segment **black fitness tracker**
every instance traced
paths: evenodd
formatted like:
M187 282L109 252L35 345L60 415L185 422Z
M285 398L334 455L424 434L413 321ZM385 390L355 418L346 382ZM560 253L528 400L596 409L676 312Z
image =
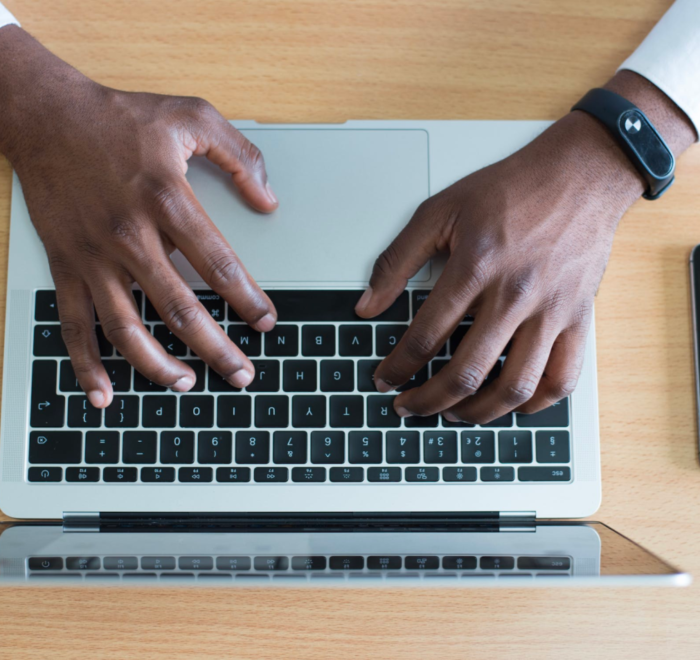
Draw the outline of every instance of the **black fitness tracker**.
M670 186L674 182L675 159L670 149L653 125L642 111L623 97L611 91L600 88L593 88L571 109L585 111L604 124L635 167L647 183L647 188L643 196L646 200L657 200Z

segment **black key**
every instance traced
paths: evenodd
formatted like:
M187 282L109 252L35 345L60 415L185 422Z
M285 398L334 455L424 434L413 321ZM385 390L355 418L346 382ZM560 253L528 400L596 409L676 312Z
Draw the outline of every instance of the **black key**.
M29 452L29 462L45 464L72 464L81 462L82 448L82 433L78 431L32 431L30 435Z
M265 352L266 356L296 356L299 352L299 328L295 325L283 325L278 324L270 331L265 334Z
M75 374L70 360L62 360L60 364L59 387L60 391L67 392L82 392L82 389Z
M181 361L191 367L195 373L196 380L194 385L191 390L189 390L190 393L197 392L202 392L205 390L206 376L206 363L199 359L189 359Z
M364 420L364 399L361 395L349 396L341 396L338 395L330 397L330 426L336 428L357 428L363 426Z
M376 355L383 357L388 356L404 335L408 328L408 325L378 325L376 328Z
M514 468L510 467L482 467L480 473L481 481L486 482L500 482L498 481L509 482L514 481Z
M217 428L250 428L252 418L251 409L251 397L248 395L223 395L218 397L217 402Z
M465 428L474 428L474 425L463 421L459 420L455 422L448 420L442 415L440 417L443 427L450 428L464 429Z
M270 446L270 433L265 431L245 432L240 431L236 433L236 452L235 459L237 464L265 464L269 462Z
M174 570L176 567L176 562L174 557L170 556L153 556L149 557L141 557L141 568L147 570ZM142 471L149 469L149 470L154 468L143 468ZM169 470L173 470L173 468L166 468Z
M112 403L105 409L105 426L113 428L119 427L122 428L136 427L139 423L139 397L132 395L130 396L114 396Z
M325 556L296 556L292 558L292 570L296 571L325 570L327 565L327 560Z
M459 345L471 326L472 325L459 324L455 329L449 339L449 344L450 354L454 355Z
M428 298L432 290L414 290L411 292L412 304L412 318L416 318L415 317L417 313L420 308Z
M357 386L359 391L364 392L376 392L377 390L374 381L374 372L381 362L381 360L359 360L357 364Z
M216 321L221 322L225 319L225 300L217 293L210 290L195 290L194 293L199 301Z
M342 431L315 431L311 433L311 462L315 464L337 464L344 463L345 459L345 433Z
M446 359L433 359L430 363L431 373L431 377L436 376L450 361Z
M440 560L438 556L428 556L425 555L421 556L406 556L404 562L405 568L415 570L435 570L439 569Z
M364 468L358 467L334 467L329 469L330 475L330 482L350 482L354 483L363 481L364 477Z
M48 466L46 467L30 467L28 471L28 480L31 482L61 482L63 474L63 469L59 467L54 467Z
M349 360L323 360L320 367L321 373L321 390L325 392L352 392L354 389L354 362Z
M68 557L66 561L66 568L69 570L99 570L101 567L101 561L100 557Z
M99 353L101 357L111 357L114 352L114 348L110 342L107 339L104 333L103 327L99 324L95 326L95 332L98 344Z
M461 434L461 457L462 463L491 463L495 462L495 434L491 431L463 431Z
M518 569L525 570L569 570L571 566L571 561L569 557L561 556L544 556L540 557L519 557L517 561Z
M150 300L147 297L145 300L145 320L151 322L157 322L162 320Z
M418 463L420 459L419 454L419 433L416 431L391 431L386 433L386 459L387 463L396 464L403 464Z
M237 324L228 326L228 336L241 350L247 357L256 357L261 355L262 337L261 333L253 329L249 325Z
M292 397L292 425L297 428L323 428L326 424L326 397L321 395L309 395L307 396L296 396Z
M178 469L178 480L182 483L210 483L213 479L213 469L208 467L183 467Z
M508 413L496 419L482 425L482 427L487 428L498 428L511 427L513 424L513 413Z
M329 562L329 566L331 570L360 570L364 569L365 562L364 561L364 557L360 556L331 556Z
M123 447L122 452L123 462L129 464L150 464L156 462L157 454L157 433L154 431L128 431L123 433Z
M413 416L404 418L404 425L409 428L436 428L438 425L439 415L436 414L428 416Z
M254 566L255 570L264 571L269 571L288 570L289 566L289 561L287 556L256 556L254 559Z
M214 418L214 397L207 395L194 395L184 394L180 396L180 407L179 426L186 428L209 428L213 426Z
M179 570L213 570L214 564L213 558L207 556L203 557L196 556L192 557L180 557L178 562Z
M190 431L165 431L160 433L160 462L166 464L190 464L194 462L194 432Z
M34 356L41 357L68 357L68 352L61 336L61 332L60 325L36 325L34 328Z
M501 431L499 434L499 459L501 463L532 463L532 435L530 431Z
M367 469L367 477L369 482L401 482L402 469L398 467L372 467Z
M246 571L251 569L252 563L250 558L246 556L221 556L216 558L216 568L220 571Z
M62 570L64 566L64 561L62 557L45 557L30 557L28 560L28 568L33 571L42 571L46 570L49 571Z
M131 390L131 377L132 369L129 363L122 359L115 359L111 360L103 360L102 362L109 377L114 391L117 392L125 392Z
M53 290L41 290L36 292L35 303L35 320L39 322L59 322L58 309L56 299L56 292Z
M232 385L210 367L208 369L208 378L207 389L211 392L240 392L242 388L237 388Z
M536 431L536 459L538 463L568 463L570 460L570 452L569 431Z
M305 356L322 357L334 356L336 352L335 339L335 327L331 325L306 325L302 327L302 353Z
M367 397L367 426L375 428L382 428L399 427L401 424L401 419L394 409L393 403L395 398L395 395L371 395Z
M187 347L184 342L177 337L167 326L159 324L154 326L154 336L156 339L163 347L168 354L176 356L184 356L187 352Z
M137 468L133 467L107 467L103 469L103 481L111 483L120 483L135 482L137 479Z
M480 560L480 565L481 569L496 570L509 570L513 569L515 565L515 561L513 557L501 556L482 556Z
M287 392L314 392L317 388L317 364L315 360L288 360L284 362L283 373L283 389Z
M292 469L292 481L302 483L307 482L305 483L326 482L326 469L322 467L297 467Z
M93 407L86 396L77 395L69 396L67 423L69 427L83 428L90 427L100 427L102 418L102 410Z
M425 383L428 379L428 367L429 366L425 365L405 383L405 384L398 388L398 392L403 392L414 388L419 387Z
M175 481L175 469L170 467L145 467L141 469L141 481L147 483L155 483L162 482L171 483Z
M119 432L113 431L91 431L86 434L85 462L93 464L106 464L119 462L119 449L120 439Z
M474 556L446 556L442 558L442 565L443 569L456 570L474 570L477 566L477 558Z
M273 462L279 464L305 464L307 461L307 433L303 431L279 431L274 433L273 438Z
M280 395L273 395L271 396L257 396L255 402L255 426L258 428L283 428L289 425L289 397Z
M171 428L176 426L177 420L177 397L173 395L147 395L142 398L142 425L147 428Z
M369 325L344 325L339 327L339 355L344 356L360 357L363 356L371 356L373 352L372 339L372 327Z
M142 314L143 302L143 292L139 290L132 290L132 294L134 298L134 301L140 318Z
M224 483L242 483L250 481L250 468L232 467L222 467L217 469L216 474L217 482Z
M227 431L200 431L198 434L198 462L202 464L230 464L232 461L232 433Z
M277 392L280 388L280 363L276 360L252 360L255 370L255 379L247 386L246 390L250 392Z
M349 433L348 442L348 450L349 462L355 464L373 464L382 462L382 433L378 431L354 431Z
M477 478L477 471L475 467L444 467L442 475L443 481L448 482L464 483L469 482L475 482Z
M402 568L402 558L399 556L369 556L367 559L367 568L371 570L397 570Z
M289 473L288 468L273 467L254 468L254 480L258 483L272 483L287 482L289 479Z
M65 405L65 397L56 394L58 362L51 360L38 360L33 362L32 369L32 387L30 423L31 427L62 427L64 423Z
M565 466L559 467L548 466L546 467L522 467L518 469L518 479L521 481L571 481L571 473L570 468Z
M520 413L516 414L516 421L518 426L523 427L565 427L569 425L569 399L566 398L539 412L531 414L524 414Z
M70 467L66 469L66 482L98 482L100 479L100 468L94 467Z
M148 379L139 372L134 369L134 390L138 392L164 392L168 389L166 387L153 382Z
M424 449L424 463L437 463L444 464L457 462L457 434L453 431L432 431L423 433Z
M408 482L437 482L439 479L439 469L436 467L407 467L405 470L405 480Z

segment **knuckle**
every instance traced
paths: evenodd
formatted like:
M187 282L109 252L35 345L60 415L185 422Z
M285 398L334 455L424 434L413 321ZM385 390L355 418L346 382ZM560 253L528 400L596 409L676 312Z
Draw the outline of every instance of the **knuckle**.
M202 328L205 322L204 316L197 303L187 299L176 298L168 301L164 304L161 316L166 325L177 334L178 332L188 334L195 333Z
M151 214L157 218L173 222L181 219L187 215L184 211L182 197L177 186L163 183L158 181L154 181L147 186L147 205Z
M204 266L204 275L206 280L213 289L226 289L239 283L242 275L240 262L227 250L220 250L214 252L207 256Z
M398 251L394 244L392 243L379 255L374 264L372 278L374 280L392 275L398 266L400 260Z
M465 398L474 394L485 380L486 375L485 370L475 365L468 365L468 366L446 370L447 382L447 389L451 396Z
M244 166L249 170L260 171L265 169L264 156L258 147L246 139L241 146L239 155L239 159Z
M511 407L516 407L530 400L533 396L537 388L537 379L533 376L521 376L518 378L504 383L502 390L502 397L505 403Z
M560 376L552 379L547 384L547 390L549 397L555 401L559 401L572 394L576 387L578 380L578 375L574 374L564 374Z
M69 318L61 318L61 333L64 343L69 350L78 350L86 348L88 344L91 330L83 322Z
M141 233L141 229L139 223L132 218L125 216L117 215L109 218L107 225L107 229L110 240L118 246L125 249L130 249L139 244Z
M422 363L430 359L437 350L439 338L434 331L426 328L417 327L411 331L407 332L402 341L404 345L405 353L411 357L412 361L418 361Z
M507 281L505 289L505 297L507 302L514 306L518 306L531 300L537 289L537 279L532 269L518 271Z
M191 97L189 100L188 106L189 113L196 119L201 120L210 118L213 113L219 114L218 113L210 102L200 97Z
M101 320L104 335L108 342L119 349L123 352L123 348L129 345L136 335L138 331L137 325L134 320L127 317L119 316L108 317Z

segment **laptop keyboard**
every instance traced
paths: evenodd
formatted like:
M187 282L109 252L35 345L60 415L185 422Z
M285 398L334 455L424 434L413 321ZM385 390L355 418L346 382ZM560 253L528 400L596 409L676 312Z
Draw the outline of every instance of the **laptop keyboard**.
M390 309L368 323L353 314L361 290L271 290L267 292L278 310L278 326L263 335L246 326L218 294L211 291L195 291L200 301L256 366L255 381L242 391L233 387L201 361L161 321L151 303L138 291L133 292L147 328L168 352L187 362L197 374L197 383L189 393L175 393L142 377L112 348L97 325L100 352L114 388L114 402L104 411L92 407L76 381L60 331L54 290L40 290L35 298L27 479L31 482L100 483L280 484L341 483L490 484L528 482L570 482L572 445L568 398L534 415L509 414L483 426L449 422L439 415L402 419L393 411L393 394L378 394L373 383L374 369L396 344L430 291L405 291ZM467 316L433 360L400 389L418 387L443 367L472 324ZM496 365L487 382L497 378L502 361Z

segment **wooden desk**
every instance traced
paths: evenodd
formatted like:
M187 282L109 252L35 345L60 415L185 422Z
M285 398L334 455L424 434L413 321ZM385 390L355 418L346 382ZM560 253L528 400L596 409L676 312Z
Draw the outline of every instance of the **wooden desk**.
M171 1L3 0L31 32L56 53L104 84L127 89L204 96L226 116L272 121L325 122L370 118L556 119L587 89L606 80L669 6L671 0L409 0ZM0 657L162 657L447 658L516 656L522 658L684 658L699 657L700 583L685 590L553 591L328 591L0 590ZM680 161L677 185L657 204L641 202L624 218L597 302L597 321L604 497L598 517L700 577L700 471L697 454L687 262L690 248L700 240L700 149L695 148ZM0 255L6 263L11 169L3 161L0 165Z

